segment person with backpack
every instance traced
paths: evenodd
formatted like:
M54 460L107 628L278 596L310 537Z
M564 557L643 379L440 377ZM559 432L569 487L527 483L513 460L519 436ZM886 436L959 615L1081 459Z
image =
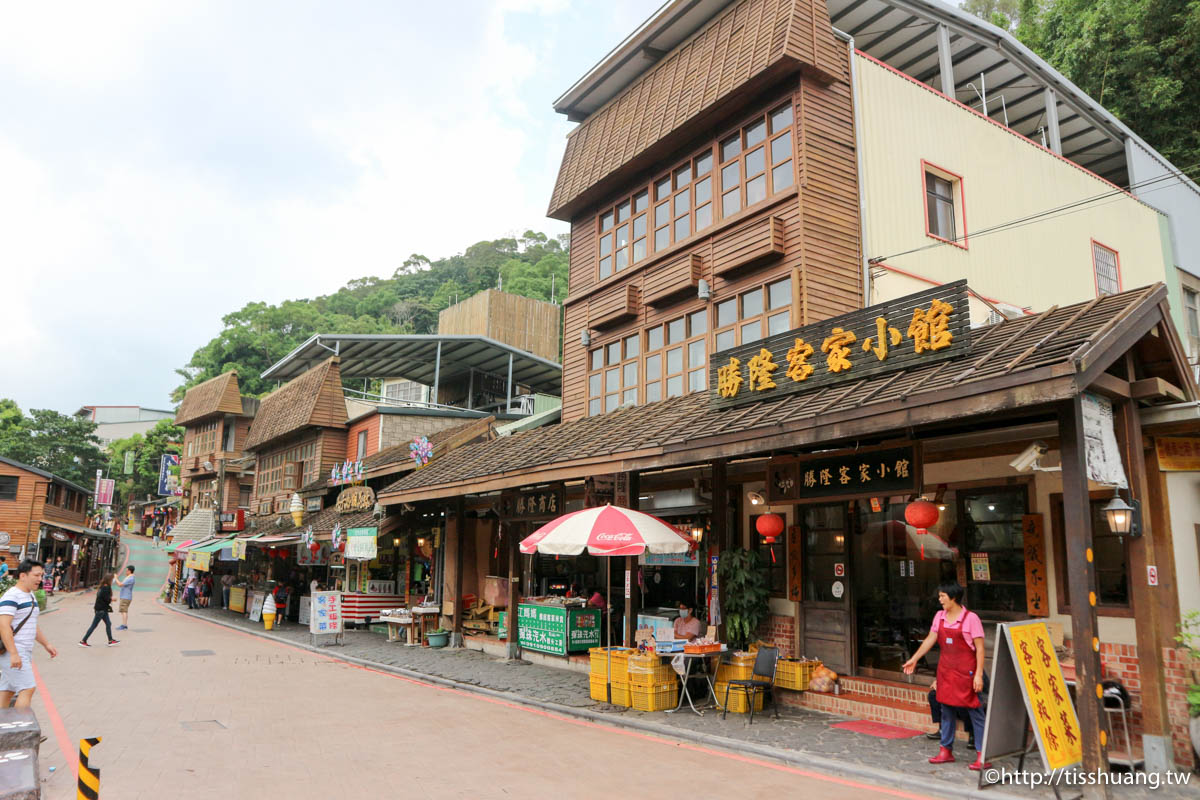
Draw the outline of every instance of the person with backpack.
M35 642L41 644L51 658L56 658L57 652L38 628L39 607L33 593L43 579L45 572L42 562L25 559L17 567L15 584L0 597L0 708L7 708L16 696L15 708L30 708L36 685L32 664L33 646Z
M112 637L112 624L109 616L111 612L112 590L111 586L116 576L112 573L108 573L103 577L97 592L94 604L94 618L89 628L78 644L82 647L90 647L88 640L98 625L102 620L105 626L108 643L110 647L120 643Z

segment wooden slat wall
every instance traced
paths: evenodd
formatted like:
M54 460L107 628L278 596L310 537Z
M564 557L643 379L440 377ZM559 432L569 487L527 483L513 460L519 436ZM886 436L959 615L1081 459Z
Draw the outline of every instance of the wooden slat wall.
M17 497L12 501L0 501L0 530L10 534L9 553L14 557L9 559L9 568L16 568L15 556L22 546L35 544L39 529L38 519L58 521L81 526L85 524L86 513L71 511L45 503L46 489L50 479L5 463L0 463L0 475L18 477Z
M364 458L379 451L379 435L380 427L378 414L370 414L351 424L346 434L345 459L352 461L357 460L358 455L357 451L358 445L359 433L363 431L367 433Z
M329 366L309 420L309 424L317 426L345 426L347 422L347 417L344 394L342 388L340 374L340 367L336 361L332 361Z
M640 304L639 280L624 284L597 295L589 301L588 322L593 327L606 327L624 318L637 315Z
M844 48L842 58L847 79L826 85L806 75L800 81L798 124L801 128L801 170L805 298L805 322L812 322L859 308L862 304L862 275L857 172L851 87L848 81L848 61Z
M702 276L703 259L698 252L689 252L647 272L643 284L643 298L646 303L660 305L665 301L687 290L695 291Z
M784 251L784 234L782 218L772 215L757 219L746 225L741 226L716 240L713 249L713 270L715 274L725 275L766 259L782 255Z

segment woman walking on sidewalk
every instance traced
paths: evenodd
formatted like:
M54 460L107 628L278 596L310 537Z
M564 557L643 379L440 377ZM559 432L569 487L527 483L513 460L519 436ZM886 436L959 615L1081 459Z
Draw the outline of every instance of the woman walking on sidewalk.
M109 647L114 646L120 643L112 637L112 627L110 618L112 595L111 585L116 577L112 572L104 575L97 591L94 607L94 619L84 636L78 644L83 647L90 647L88 640L100 622L104 622Z

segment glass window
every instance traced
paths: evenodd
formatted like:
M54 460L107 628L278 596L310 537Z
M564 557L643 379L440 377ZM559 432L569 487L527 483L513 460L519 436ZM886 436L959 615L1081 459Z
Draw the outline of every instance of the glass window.
M790 307L792 300L790 277L783 280L770 284L768 288L769 300L768 308L772 310L783 307Z
M651 383L646 385L646 402L648 403L660 401L662 398L662 386L661 382Z
M667 397L672 397L681 396L683 393L683 380L681 376L676 376L667 379Z
M753 342L761 338L761 323L757 321L742 325L740 331L742 344Z
M773 315L768 318L768 335L773 335L786 332L790 329L790 311L783 311L783 312Z
M1198 297L1197 292L1188 289L1184 289L1184 300L1188 332L1190 336L1200 338L1200 303L1198 303Z
M745 158L745 171L747 176L757 176L765 170L765 153L763 148L758 148L748 153Z
M591 351L591 369L594 370L600 369L603 365L604 359L604 352L603 348L598 348Z
M706 356L705 349L705 342L700 340L689 343L688 348L688 364L689 368L696 368L704 365Z
M791 133L789 132L772 140L771 147L771 160L772 164L776 164L791 157Z
M706 175L711 171L712 165L712 154L709 152L700 156L695 159L695 173L698 178Z
M966 606L976 611L1026 614L1025 569L1022 524L1022 517L1028 511L1025 487L997 487L956 491L960 552L986 555L989 563L989 581L976 581L968 569Z
M607 344L607 362L610 366L620 363L621 359L621 343L618 341Z
M723 332L717 333L715 337L715 350L719 352L736 346L735 334L733 330L729 330Z
M689 315L690 336L696 336L707 332L707 310L700 310Z
M668 374L679 372L683 370L683 348L674 348L667 351L667 370Z
M637 375L638 377L637 362L633 362L623 365L623 383L625 387L636 387L638 382Z
M737 320L737 299L731 299L717 304L717 327L721 328L731 324Z
M1119 261L1117 252L1097 242L1093 242L1093 257L1097 290L1099 295L1115 294L1120 291Z
M605 385L606 391L615 391L621 388L620 385L620 369L610 369L605 374Z
M691 173L690 164L675 170L674 177L675 186L676 190L686 188L691 181Z
M597 396L601 394L603 390L602 383L602 379L600 373L589 375L589 396Z
M671 181L669 177L661 178L656 184L655 195L656 200L662 200L669 196L671 191Z
M624 339L624 346L625 352L624 357L628 359L636 357L639 353L640 337L635 334Z
M663 337L663 330L662 326L657 326L647 331L647 340L646 351L654 351L662 348L664 342Z
M646 377L647 381L658 380L661 376L661 355L657 354L646 358Z
M689 372L688 377L688 388L689 392L701 392L707 390L707 371L703 368Z
M928 228L927 232L934 236L951 241L956 241L956 220L953 182L928 172L924 175L926 180L927 224Z
M721 147L721 161L725 162L738 155L741 151L741 141L740 136L735 135L722 142Z
M649 201L649 195L647 191L642 191L634 196L634 213L641 213L647 209Z
M771 132L774 134L784 130L790 130L793 120L792 105L788 105L771 113Z
M763 291L759 288L742 295L742 319L758 316L763 312Z
M686 338L686 324L684 318L680 318L667 324L667 329L668 333L667 340L667 344L675 344L682 341Z

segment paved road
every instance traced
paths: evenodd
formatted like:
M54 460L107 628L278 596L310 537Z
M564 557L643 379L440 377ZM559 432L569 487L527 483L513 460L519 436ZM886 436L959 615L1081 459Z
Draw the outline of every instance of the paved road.
M73 755L80 737L103 736L91 758L101 769L101 798L383 797L476 798L569 795L580 798L611 797L639 793L658 799L730 791L746 797L799 796L810 791L852 798L884 793L898 798L916 795L815 775L802 770L558 716L378 672L182 615L154 602L149 580L131 608L131 628L119 647L82 649L74 645L90 619L91 595L69 597L41 621L61 656L51 662L42 652L34 658L41 685L34 706L50 739L43 745L42 772L58 768L44 784L47 798L74 798ZM136 543L131 556L151 564Z

